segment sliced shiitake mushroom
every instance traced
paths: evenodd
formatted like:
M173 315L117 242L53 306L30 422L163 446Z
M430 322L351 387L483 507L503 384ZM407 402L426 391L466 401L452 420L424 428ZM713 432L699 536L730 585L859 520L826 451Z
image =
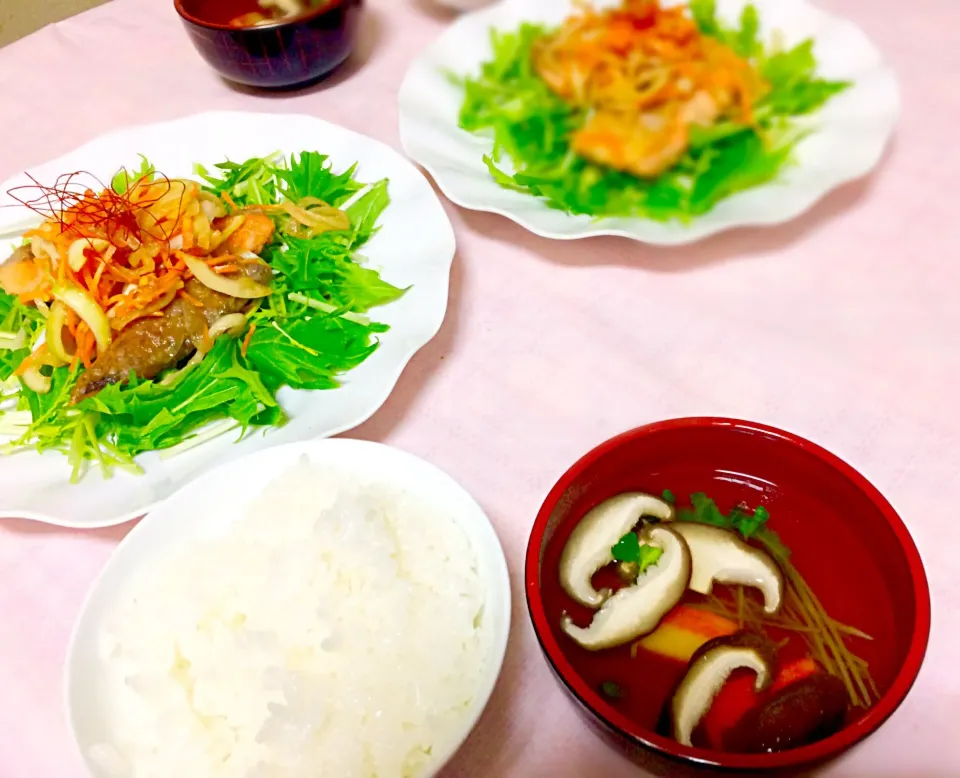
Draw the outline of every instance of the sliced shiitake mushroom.
M687 589L690 575L690 555L684 540L671 529L665 526L656 525L644 529L640 535L640 542L661 548L663 552L658 561L641 574L633 585L623 587L603 603L602 607L595 613L589 626L580 628L566 613L562 618L561 627L564 632L589 651L615 647L653 631L662 619L679 601Z
M580 520L567 541L562 552L559 569L560 583L566 593L573 599L584 606L598 608L612 593L608 590L596 591L591 582L595 573L613 561L612 547L645 517L651 517L664 521L670 520L673 516L673 507L664 501L645 493L632 492L618 495L603 502L591 510Z
M734 671L740 669L753 670L756 675L754 689L759 692L767 688L773 680L776 658L774 645L763 636L749 632L739 632L732 635L713 639L704 643L692 657L685 674L668 702L671 736L682 745L691 746L694 730L710 708L720 690Z
M783 576L776 562L765 552L746 543L732 531L711 525L688 522L678 522L673 525L675 529L686 541L690 549L693 565L690 584L692 590L702 594L710 594L714 583L742 585L759 589L764 598L764 611L769 614L775 614L781 606L783 590Z
M790 684L772 695L758 706L747 712L736 725L726 732L723 739L725 750L746 753L757 753L781 751L805 745L832 735L843 727L848 705L848 694L841 680L821 669L814 674Z

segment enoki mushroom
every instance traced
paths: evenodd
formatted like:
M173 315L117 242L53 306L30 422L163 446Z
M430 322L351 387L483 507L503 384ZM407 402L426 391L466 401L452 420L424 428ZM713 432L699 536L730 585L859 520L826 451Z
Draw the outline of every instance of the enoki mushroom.
M726 596L710 595L704 603L695 606L736 621L740 627L754 627L760 630L769 627L796 633L802 637L808 645L813 657L830 673L843 681L853 706L867 708L880 698L880 692L870 673L868 663L848 648L846 641L850 639L872 640L871 636L856 628L832 619L805 580L782 551L769 545L766 549L778 562L785 576L784 602L779 613L772 617L765 614L761 603L752 598L740 587L731 587L731 594Z

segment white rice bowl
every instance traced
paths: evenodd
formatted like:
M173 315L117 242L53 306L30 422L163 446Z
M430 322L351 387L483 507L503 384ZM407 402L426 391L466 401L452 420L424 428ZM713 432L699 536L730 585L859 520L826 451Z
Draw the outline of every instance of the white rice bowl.
M95 775L107 778L413 778L432 774L464 738L485 702L502 659L505 626L500 624L501 598L492 594L475 545L446 502L358 472L356 467L311 463L302 453L295 464L271 479L230 526L153 561L134 574L102 614L91 648L100 664L96 692L102 715L95 724L77 722L78 684L67 682L78 742ZM324 441L329 444L384 448L355 441Z

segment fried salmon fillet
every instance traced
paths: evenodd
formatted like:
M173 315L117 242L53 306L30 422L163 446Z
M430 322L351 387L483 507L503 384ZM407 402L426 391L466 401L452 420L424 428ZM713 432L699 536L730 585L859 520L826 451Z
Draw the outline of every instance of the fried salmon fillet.
M73 403L92 396L107 386L127 380L131 372L140 378L151 379L163 371L176 366L203 345L208 336L209 327L222 316L240 311L251 302L209 289L194 278L185 284L186 297L179 296L163 310L161 316L141 319L125 328L106 351L79 378L72 396ZM274 223L265 214L253 212L245 215L242 226L226 240L219 253L259 253L273 236ZM266 263L252 262L242 266L241 272L260 284L269 285L273 273ZM226 225L227 218L214 222L218 228Z
M692 128L707 127L724 118L747 126L753 121L752 106L770 88L750 62L725 44L701 33L694 20L679 7L663 8L658 0L624 0L623 6L600 12L586 11L567 20L559 30L536 41L531 52L533 68L549 89L564 101L586 112L584 126L572 134L572 147L578 157L643 178L655 178L674 166L689 149Z
M107 386L128 380L131 371L140 378L150 379L167 369L174 367L187 358L207 340L209 328L215 321L225 315L238 312L250 304L250 300L233 297L209 289L195 279L191 279L185 286L185 291L199 306L179 297L163 310L162 316L141 319L126 327L104 354L99 356L92 366L81 374L71 396L74 403L95 394ZM242 272L258 283L268 285L272 277L272 270L265 263L252 263L245 266Z

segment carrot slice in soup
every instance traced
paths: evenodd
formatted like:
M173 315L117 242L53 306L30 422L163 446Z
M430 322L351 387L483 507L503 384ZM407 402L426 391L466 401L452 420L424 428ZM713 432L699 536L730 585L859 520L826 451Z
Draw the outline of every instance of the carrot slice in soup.
M711 639L732 634L739 630L736 623L719 615L694 607L681 605L672 610L662 621L656 630L638 641L635 645L664 657L683 662L688 662L698 648Z
M724 684L701 723L704 733L711 748L723 750L724 736L727 731L737 724L743 715L762 702L764 698L819 671L816 661L809 657L803 657L782 665L769 689L760 696L754 691L755 675L750 672L736 673Z

